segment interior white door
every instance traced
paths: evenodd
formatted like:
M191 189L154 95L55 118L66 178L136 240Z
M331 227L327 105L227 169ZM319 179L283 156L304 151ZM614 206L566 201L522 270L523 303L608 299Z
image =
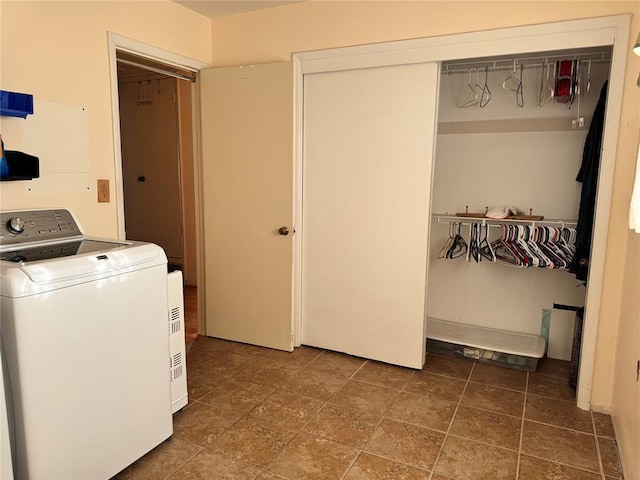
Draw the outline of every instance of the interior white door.
M201 113L203 160L202 185L204 209L204 233L206 324L206 335L285 350L293 350L291 305L292 307L293 127L293 73L291 62L250 66L201 70ZM288 227L290 232L287 236L279 233L280 227Z
M430 202L439 68L437 62L322 73L307 74L304 78L304 116L301 333L302 343L408 367L422 368L425 356L425 310L428 236L430 221Z
M176 95L176 78L159 78L153 80L121 82L119 86L120 109L126 232L127 239L151 242L162 246L171 263L181 264L183 258L180 177L180 165Z

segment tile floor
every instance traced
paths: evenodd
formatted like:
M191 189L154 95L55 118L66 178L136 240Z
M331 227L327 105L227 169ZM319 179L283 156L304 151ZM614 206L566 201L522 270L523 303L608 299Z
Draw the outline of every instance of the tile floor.
M606 480L622 478L610 417L580 410L573 405L573 391L566 383L568 363L547 359L534 374L430 354L421 372L303 346L290 353L200 336L191 346L188 355L189 405L174 417L174 436L115 477L119 480L144 479L198 480L203 479L308 480L490 480Z

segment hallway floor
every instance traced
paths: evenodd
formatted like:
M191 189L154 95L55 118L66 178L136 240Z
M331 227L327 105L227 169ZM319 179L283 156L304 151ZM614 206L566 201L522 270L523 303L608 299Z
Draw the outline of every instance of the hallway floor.
M309 480L504 480L605 480L621 478L612 424L609 416L576 409L573 390L567 385L568 362L543 360L534 374L430 354L421 372L303 346L290 353L200 336L191 346L188 354L189 405L174 416L174 436L115 477L119 480L140 479L198 480L202 479Z
M185 343L188 346L194 342L198 337L198 323L197 300L197 288L193 286L184 286L183 292L184 310Z

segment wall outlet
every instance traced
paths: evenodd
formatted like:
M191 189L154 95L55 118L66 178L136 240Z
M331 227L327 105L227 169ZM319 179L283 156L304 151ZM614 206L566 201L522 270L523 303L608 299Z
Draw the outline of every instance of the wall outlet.
M109 179L97 179L97 201L100 203L110 202Z

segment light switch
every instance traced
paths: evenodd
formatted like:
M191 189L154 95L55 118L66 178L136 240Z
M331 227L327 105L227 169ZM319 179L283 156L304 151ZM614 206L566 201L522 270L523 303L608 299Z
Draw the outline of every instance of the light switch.
M108 179L97 179L97 199L99 203L110 202L109 181Z

